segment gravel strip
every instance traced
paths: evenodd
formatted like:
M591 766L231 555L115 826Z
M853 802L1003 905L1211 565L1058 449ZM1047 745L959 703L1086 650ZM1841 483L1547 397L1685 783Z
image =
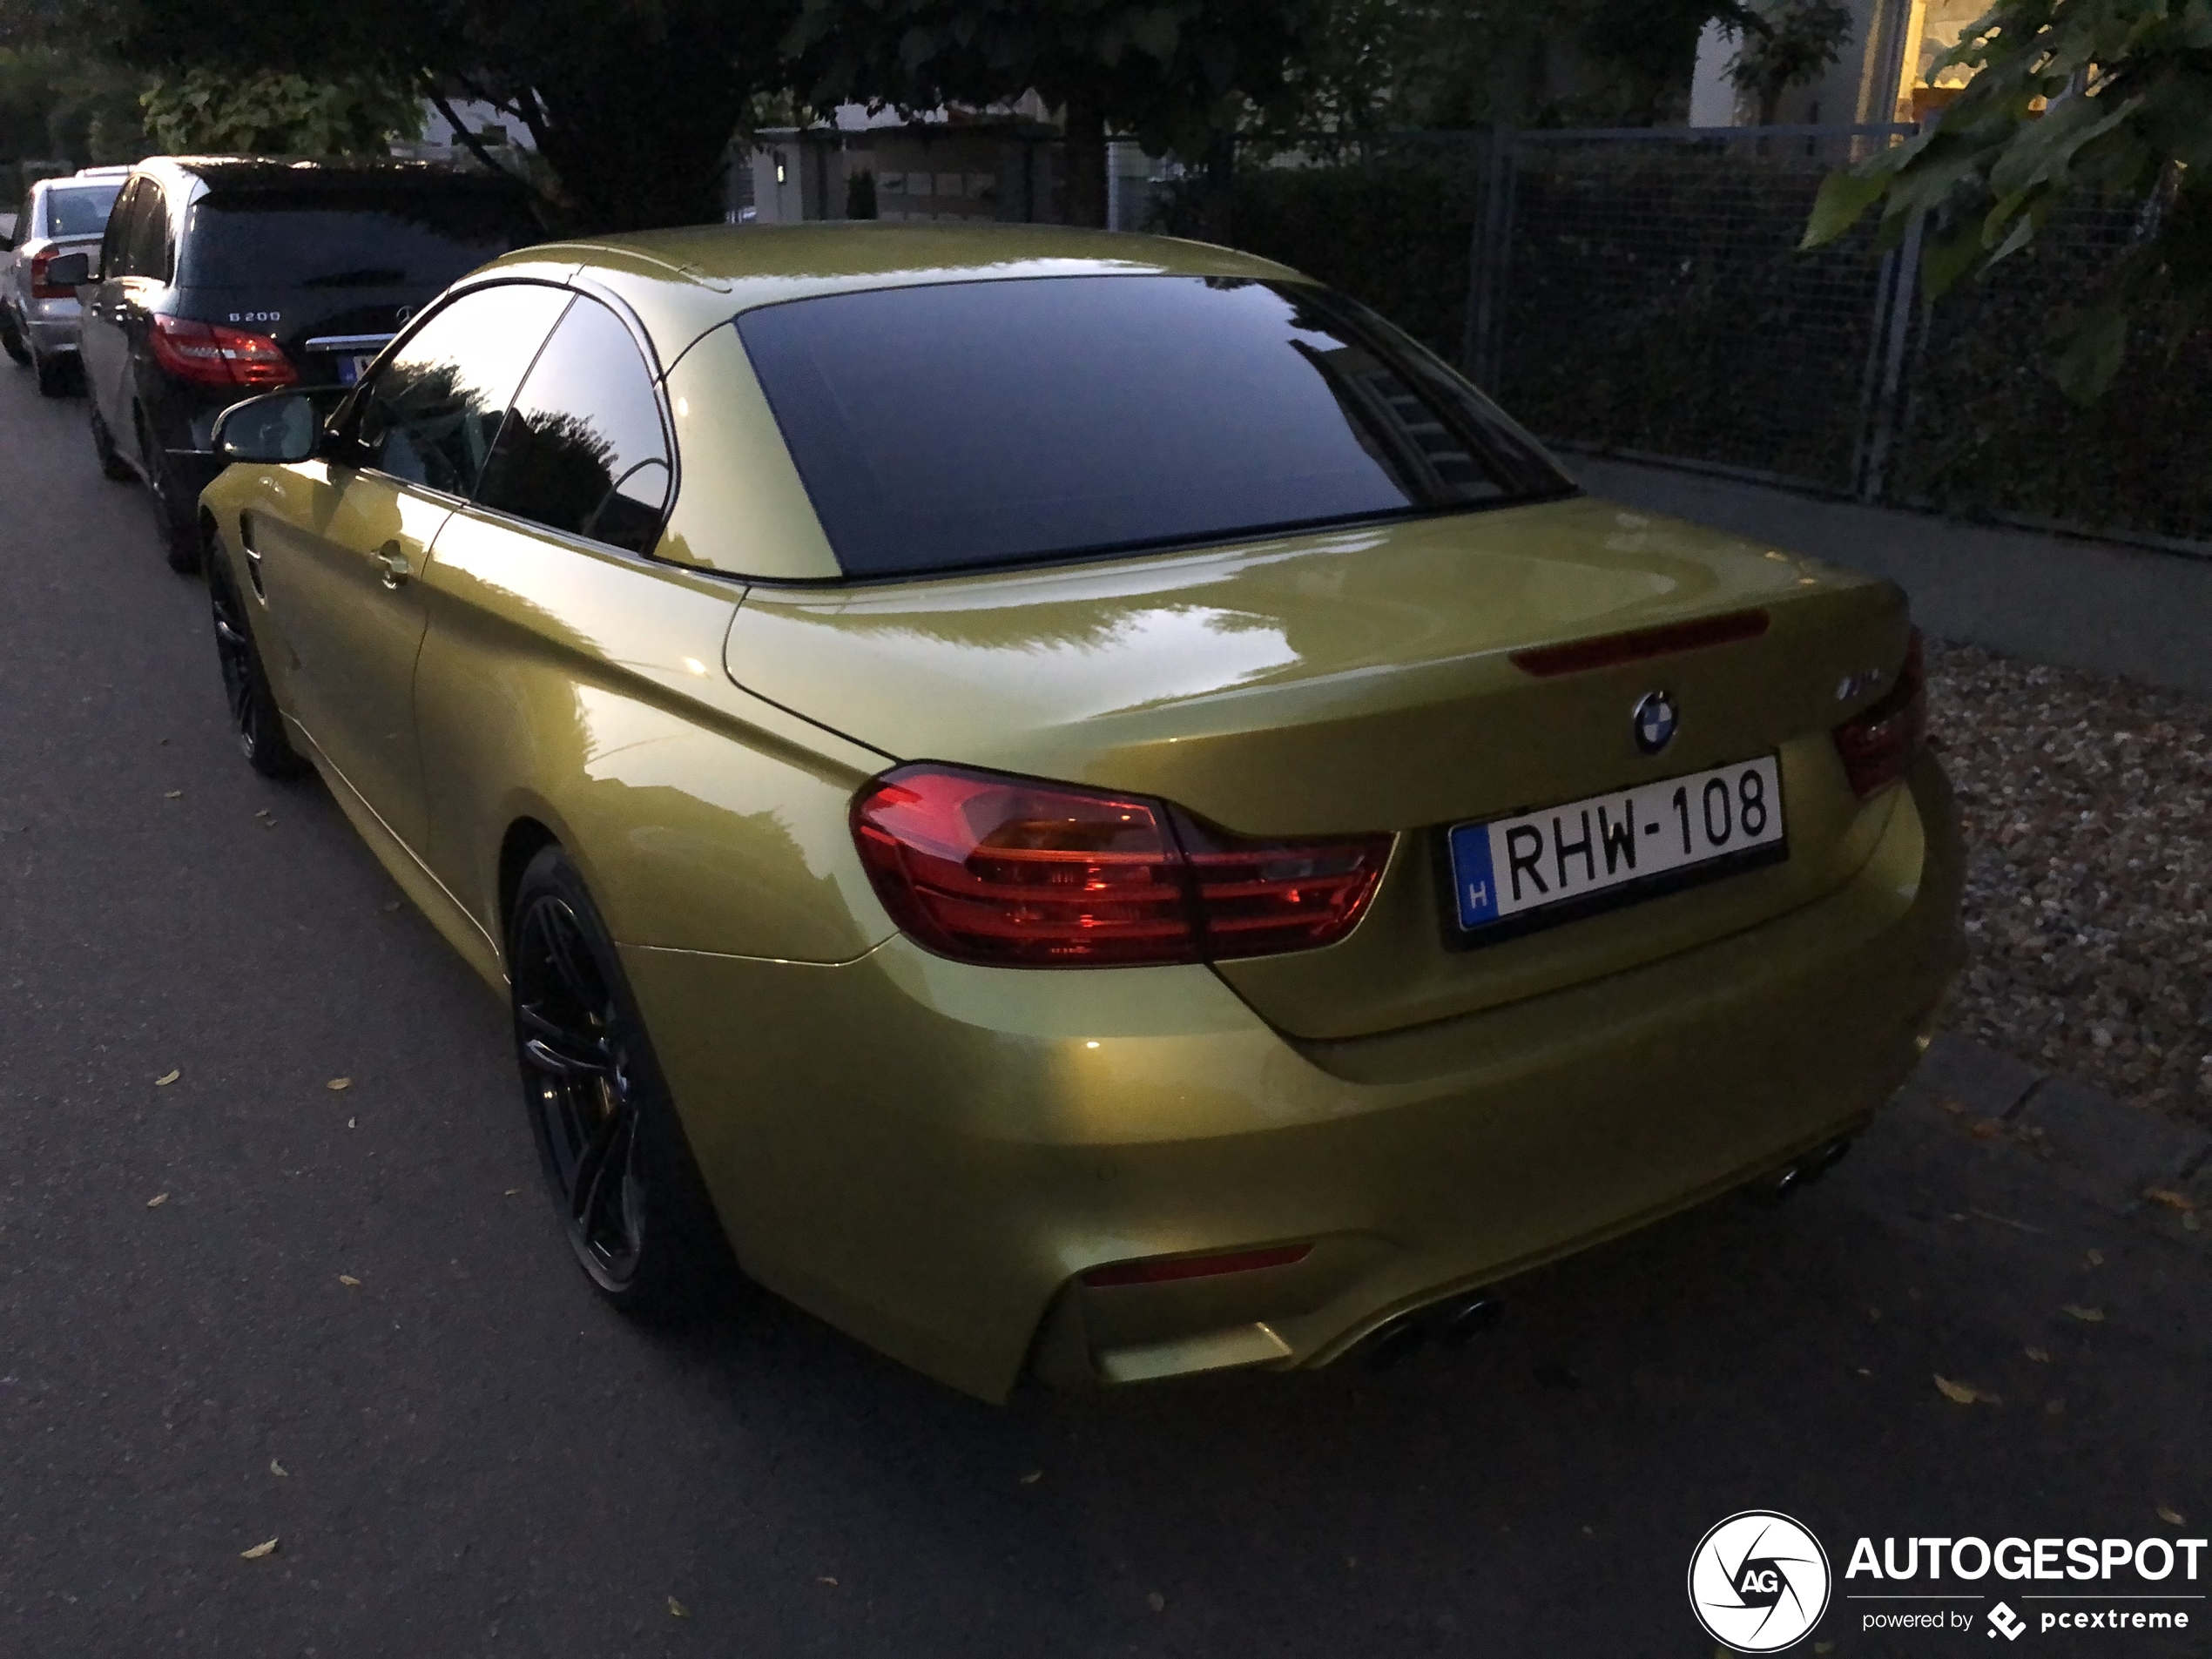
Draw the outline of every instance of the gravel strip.
M1964 905L1971 960L1946 1020L1952 1028L2130 1101L2212 1126L2212 699L2000 657L1975 646L1929 643L1932 738L1959 796L1970 855Z

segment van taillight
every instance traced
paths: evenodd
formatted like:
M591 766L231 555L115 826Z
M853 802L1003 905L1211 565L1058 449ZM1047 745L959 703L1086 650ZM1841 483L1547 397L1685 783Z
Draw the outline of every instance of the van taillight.
M1904 777L1922 752L1925 743L1927 711L1923 642L1919 629L1911 633L1907 652L1894 686L1885 697L1834 731L1834 739L1853 790L1862 799Z
M1161 800L926 764L901 767L872 782L854 800L854 838L876 892L901 929L933 952L969 962L1022 967L1099 966L1195 962L1313 948L1334 942L1352 930L1372 897L1391 850L1390 835L1261 841L1224 833Z
M273 388L294 384L300 377L277 341L271 337L227 327L156 314L149 338L157 364L177 378L197 384Z

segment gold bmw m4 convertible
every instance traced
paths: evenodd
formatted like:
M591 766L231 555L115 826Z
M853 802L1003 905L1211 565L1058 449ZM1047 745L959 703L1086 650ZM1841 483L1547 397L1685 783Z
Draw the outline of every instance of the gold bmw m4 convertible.
M576 1256L604 1295L641 1313L675 1309L728 1247L750 1277L922 1372L991 1399L1024 1379L1117 1383L1234 1366L1312 1366L1406 1331L1478 1319L1501 1279L1740 1185L1797 1180L1831 1162L1915 1063L1956 962L1959 853L1946 782L1926 752L1918 639L1895 587L1584 496L1543 449L1451 369L1364 308L1288 269L1212 246L1060 229L812 226L677 231L527 249L452 287L335 402L291 391L234 406L218 435L231 466L201 497L219 658L246 756L269 774L313 765L405 891L510 1007L527 1108Z

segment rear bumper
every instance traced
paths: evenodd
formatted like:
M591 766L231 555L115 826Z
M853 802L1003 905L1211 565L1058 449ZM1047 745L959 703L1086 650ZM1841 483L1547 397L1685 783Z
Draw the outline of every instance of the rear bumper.
M30 343L38 354L48 357L76 354L79 350L80 327L74 301L64 302L41 302L41 307L25 320L24 331ZM46 304L69 304L70 313L59 317L43 314Z
M1867 866L1818 903L1700 949L1573 989L1384 1036L1320 1043L1285 1040L1203 968L1040 973L954 965L895 939L854 963L825 968L626 947L624 957L691 1139L741 1261L761 1281L914 1366L986 1398L1002 1398L1028 1366L1052 1379L1132 1379L1233 1363L1325 1364L1399 1312L1523 1270L1701 1201L1859 1126L1910 1071L1957 961L1959 858L1947 787L1932 761L1918 772ZM1296 1242L1314 1246L1297 1265L1161 1285L1083 1289L1085 1269L1134 1258Z

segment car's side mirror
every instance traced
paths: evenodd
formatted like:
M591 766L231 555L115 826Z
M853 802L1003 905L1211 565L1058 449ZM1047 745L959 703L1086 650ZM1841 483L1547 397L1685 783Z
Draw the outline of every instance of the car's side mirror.
M219 415L212 434L212 448L223 461L283 464L307 461L316 454L323 425L315 398L302 391L284 391L256 396L232 405Z
M87 253L78 252L56 257L48 262L43 281L51 287L73 287L84 285L97 280L97 273L92 269L91 257Z

